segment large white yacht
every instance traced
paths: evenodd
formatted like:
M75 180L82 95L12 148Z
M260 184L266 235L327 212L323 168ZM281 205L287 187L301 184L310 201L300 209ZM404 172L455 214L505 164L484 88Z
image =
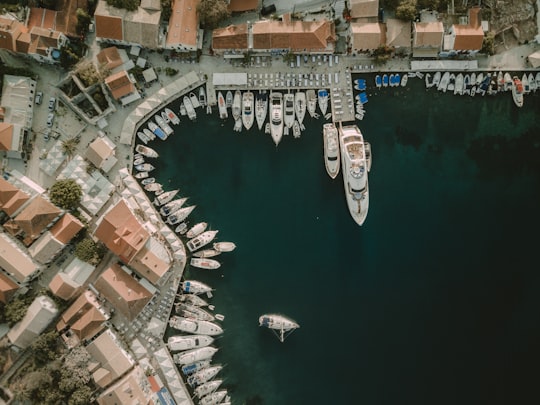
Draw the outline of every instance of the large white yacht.
M284 113L284 122L286 127L288 128L292 128L295 118L294 96L295 95L291 93L287 93L283 95Z
M302 128L307 106L306 101L306 95L304 92L300 91L296 93L295 94L295 111L297 119L301 127Z
M324 157L326 170L329 176L333 179L338 175L340 168L340 163L339 140L338 131L334 123L325 123L323 126Z
M368 213L369 203L368 172L369 165L366 157L365 144L361 131L355 124L348 126L340 126L339 130L340 148L341 146L342 169L346 199L350 213L354 220L361 226L364 222Z
M254 122L254 96L251 91L247 91L242 94L242 122L245 128L248 130L251 128Z
M284 124L283 119L283 97L282 93L278 92L272 92L270 96L270 125L271 135L277 147L282 138Z

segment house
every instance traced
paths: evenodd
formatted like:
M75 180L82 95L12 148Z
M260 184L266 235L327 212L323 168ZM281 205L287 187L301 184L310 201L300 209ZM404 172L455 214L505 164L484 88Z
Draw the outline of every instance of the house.
M10 342L14 345L24 349L30 346L33 341L43 332L56 316L58 312L56 305L52 299L46 296L37 296L29 307L23 319L13 326L9 331L7 335Z
M0 302L6 304L16 293L20 286L12 280L12 279L2 272L0 270Z
M105 83L110 91L113 98L118 101L121 101L123 105L129 104L131 102L141 98L140 94L134 84L131 80L127 71L123 70L109 76L105 79Z
M145 307L152 297L152 293L148 290L131 275L122 269L118 264L114 264L103 272L94 284L95 289L109 301L113 307L130 321L136 318L140 311Z
M351 19L353 19L357 22L378 22L379 4L379 0L349 0L349 12Z
M387 19L385 24L386 26L386 45L392 47L397 50L401 49L408 52L411 48L411 25L409 21L405 21L397 19Z
M202 48L203 31L199 29L199 17L197 11L197 7L201 0L173 0L171 16L169 20L168 29L165 44L165 48L181 52L195 51Z
M107 136L103 136L95 139L88 147L86 153L86 159L90 161L93 165L99 169L103 170L105 172L109 172L118 160L115 156L115 152L116 146Z
M20 189L4 179L5 178L0 177L0 210L4 211L8 216L12 217L23 205L29 201L30 195Z
M116 68L123 65L124 61L121 56L117 47L116 46L112 46L104 49L96 55L97 61L99 66L101 66L110 71L112 71Z
M482 28L480 16L481 8L477 6L469 9L468 14L468 24L455 24L450 27L449 34L444 36L444 51L448 51L449 55L458 54L475 55L482 47L484 36L484 32Z
M1 108L0 113L0 118L6 123L17 125L26 131L30 131L32 127L34 100L36 85L36 81L28 77L8 75L4 75L2 91L2 98L0 104Z
M100 395L97 399L97 404L102 405L133 404L146 405L154 403L152 400L153 393L149 387L149 382L144 371L140 366L136 366L134 369L104 391Z
M77 32L77 11L79 8L88 12L88 0L57 0L57 8L55 24L57 30L64 33L66 36L75 38L80 36Z
M96 267L75 257L63 269L54 276L48 286L52 293L63 300L69 300L82 290L83 287L95 269Z
M56 222L50 230L41 235L37 241L33 243L28 250L31 256L37 261L42 264L46 264L52 261L57 254L75 237L84 226L79 220L67 212L61 219Z
M354 54L362 52L370 52L386 44L386 34L385 25L378 23L357 23L355 22L350 24L350 40L351 52Z
M2 232L0 235L0 270L4 271L10 278L13 281L20 285L27 283L37 276L40 270L39 265L33 261L31 257L27 254L25 250L21 249L15 241L7 234Z
M421 58L428 57L437 57L442 48L444 31L442 22L438 21L431 22L413 22L413 57L417 57Z
M13 124L6 122L0 122L0 152L4 152L5 156L15 158L21 159L23 156L23 151L24 133L22 129L19 125Z
M116 8L107 4L106 0L99 0L94 14L96 35L97 41L127 45L137 45L148 48L154 49L158 48L159 44L161 10L156 10L156 2L150 1L143 1L136 11L131 11Z

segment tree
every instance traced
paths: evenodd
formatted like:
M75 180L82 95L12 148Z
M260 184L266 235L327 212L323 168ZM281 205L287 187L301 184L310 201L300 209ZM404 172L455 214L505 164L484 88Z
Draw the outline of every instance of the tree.
M83 9L79 8L76 11L77 19L76 32L81 35L83 35L87 33L89 25L91 22L91 18L87 12Z
M103 253L101 248L91 239L87 237L78 243L75 248L75 256L81 260L96 266L100 261L102 257Z
M161 16L163 21L167 21L169 20L172 13L172 4L171 6L172 1L170 0L161 0L161 10L162 8Z
M92 391L90 387L86 386L82 386L82 387L77 388L71 395L68 401L68 405L85 405L91 403Z
M56 359L59 355L58 350L58 334L55 329L38 336L31 345L31 349L35 360L37 364L43 365L51 361Z
M417 13L416 8L416 0L407 0L398 5L396 12L396 18L406 21L413 21L415 18Z
M60 66L66 69L70 68L74 65L79 62L80 58L68 45L67 45L60 47Z
M482 48L480 52L489 55L494 55L495 53L495 42L494 35L492 32L488 32L484 37Z
M107 4L108 4L114 7L129 10L127 11L132 11L136 10L139 6L140 2L140 0L106 0Z
M79 142L78 138L74 137L72 137L62 141L62 150L64 154L70 158L73 156L76 150L77 145Z
M69 210L73 210L77 207L80 202L82 194L81 187L72 179L66 179L55 182L49 191L49 195L51 202L61 208Z
M197 12L199 15L201 25L208 29L213 29L217 27L221 21L225 20L226 18L230 17L230 12L227 3L223 0L202 0L197 6Z
M92 62L88 61L84 61L79 65L75 71L75 73L87 88L88 87L103 80L103 76L96 68Z
M5 318L7 321L9 326L12 326L18 322L23 319L30 304L31 304L31 300L28 298L19 297L15 297L15 298L8 302L5 306Z

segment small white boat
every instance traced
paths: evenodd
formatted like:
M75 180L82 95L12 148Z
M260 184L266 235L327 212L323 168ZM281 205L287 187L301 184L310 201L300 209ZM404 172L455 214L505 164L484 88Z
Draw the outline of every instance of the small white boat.
M150 129L144 127L143 132L147 137L148 139L152 141L153 140L157 137L156 136Z
M189 240L187 243L187 246L190 252L197 250L211 242L215 237L219 231L217 230L213 230L215 231L206 231L194 238Z
M287 129L288 128L292 128L292 126L294 122L295 117L294 98L294 94L290 93L285 93L283 96L283 103L284 119L284 123Z
M144 172L139 172L135 174L134 175L135 178L139 179L143 179L148 178L149 174L149 172L146 172L142 171Z
M156 182L145 185L144 186L145 191L154 192L162 190L162 185Z
M219 114L221 119L226 119L228 118L228 114L224 96L223 95L221 91L218 94L217 98L218 108Z
M180 234L184 234L186 231L188 227L187 223L184 221L185 222L181 222L175 229L175 232Z
M192 349L184 352L178 355L177 359L179 364L190 364L199 361L209 359L219 350L213 347L202 347L200 348Z
M513 100L517 107L522 107L524 103L524 90L523 85L520 79L516 76L513 77L512 94Z
M156 114L154 117L156 122L159 126L165 133L167 136L173 133L174 132L172 128L172 127L169 126L160 114Z
M266 92L259 92L256 97L255 104L255 116L259 130L261 130L265 122L268 110L268 97Z
M155 169L156 168L152 165L148 163L142 163L144 164L139 164L134 166L137 171L145 172L149 172Z
M299 328L298 323L291 319L282 315L276 314L264 314L259 317L259 326L263 326L268 328L272 330L278 337L281 342L284 342L285 338L296 329Z
M208 303L203 299L197 295L191 294L183 294L179 295L179 300L180 302L184 302L193 306L201 307L208 306Z
M179 191L179 189L175 189L164 193L155 198L153 203L157 206L160 206L167 203L173 199Z
M284 125L283 118L283 97L282 93L278 92L272 92L270 96L270 129L272 138L276 146L278 145L282 138Z
M194 209L197 206L193 205L187 207L181 208L176 211L168 216L166 222L171 225L175 225L180 223L184 221Z
M203 107L205 107L207 105L206 96L206 92L204 86L201 86L199 89L199 104Z
M187 115L187 111L185 106L183 102L180 103L179 111L181 116L185 116Z
M307 110L311 117L315 118L319 118L316 112L317 102L317 97L315 92L312 88L306 91L307 106Z
M437 71L433 76L432 83L431 81L431 86L439 87L437 86L439 85L441 78L441 72Z
M210 366L211 362L210 360L203 360L198 362L186 365L185 365L180 368L183 374L187 376L195 373L199 371L207 368ZM173 359L174 361L174 357L173 355Z
M504 91L508 91L512 89L514 84L514 80L513 80L511 75L507 72L506 72L503 77L504 79Z
M408 82L408 78L409 76L404 74L402 78L401 79L401 84L400 82L401 87L406 87L406 86Z
M170 201L167 203L161 206L160 210L160 214L164 216L167 216L179 210L187 200L187 196L182 198Z
M254 122L254 94L248 90L242 94L242 122L245 128L248 130L251 128Z
M222 369L224 367L220 365L215 365L213 366L201 368L197 371L188 377L187 381L190 386L194 386L203 384L215 377Z
M172 316L169 321L169 325L173 328L185 332L195 334L199 334L213 336L223 333L223 329L218 325L212 322L208 321L189 319L184 317L176 316ZM184 364L194 363L199 360L192 360Z
M203 397L198 401L199 405L216 405L220 404L227 395L227 390L219 390L221 391L216 391Z
M213 249L207 249L203 250L197 251L193 253L193 256L201 258L207 258L214 257L220 254L221 254L221 252L217 250Z
M296 138L300 138L301 134L300 124L299 124L297 120L294 120L292 128L293 137Z
M463 89L463 95L466 95L470 93L470 90L471 78L469 74L465 74L464 76Z
M295 113L298 121L300 125L301 130L303 126L303 122L305 115L307 107L306 100L306 96L305 92L300 91L295 93Z
M526 73L524 73L521 80L522 85L524 94L529 94L531 90L530 87L528 77Z
M195 267L203 269L217 269L222 265L217 260L201 257L195 257L191 259L190 264Z
M230 91L231 90L227 91L225 98L226 103L226 107L228 108L232 108L233 102L234 97L232 92Z
M338 131L334 123L327 123L323 125L323 135L324 155L325 167L328 174L332 179L336 178L340 170L340 162L339 139Z
M536 92L537 88L536 82L533 74L529 72L528 79L530 90L532 92Z
M425 82L426 89L427 89L433 86L433 84L431 80L431 75L430 73L426 73L425 78L424 76Z
M198 306L195 306L188 303L178 303L180 304L175 304L176 312L186 318L192 318L190 319L209 321L211 322L215 320L215 317L211 313L204 310Z
M194 389L194 394L199 398L200 398L207 395L212 393L218 389L221 385L223 382L223 380L219 379L215 380L213 380L200 385Z
M389 78L387 74L383 74L382 81L382 86L384 87L388 87L389 83Z
M382 79L380 75L378 75L380 74L376 75L375 80L376 87L380 89L382 86Z
M180 123L180 119L179 118L171 109L167 108L165 108L164 111L169 120L172 124L177 125Z
M159 157L159 154L153 149L149 147L142 145L138 144L135 148L135 151L141 154L146 157L151 158L155 158Z
M167 345L171 351L180 351L187 350L209 346L214 342L214 338L210 336L204 335L188 335L186 336L173 336L169 337L167 341Z
M456 77L454 88L454 95L458 95L457 94L461 95L463 94L464 78L463 74L461 73L459 73Z
M232 242L228 242L222 241L224 242L217 242L213 244L213 248L218 251L221 252L229 252L233 251L236 247L236 245Z
M192 91L189 95L189 100L190 98L191 103L195 109L201 106L201 105L198 98L197 97Z
M234 97L232 107L232 115L235 121L241 118L242 110L242 94L240 90L236 90L234 94Z
M450 77L450 72L446 71L442 76L437 87L437 90L441 91L446 92Z
M318 104L323 116L325 116L327 111L328 106L329 96L328 91L325 89L320 89L317 94Z
M133 163L136 167L136 165L141 165L145 162L143 157L139 157L141 158L136 158L133 162Z
M188 117L191 120L195 120L196 118L196 112L194 107L189 97L188 96L184 96L183 99L183 105L185 106Z
M150 140L144 133L139 131L137 134L138 138L145 144L147 144Z
M536 88L538 90L540 90L540 72L537 72L535 76Z
M190 239L195 237L199 235L205 231L208 225L206 222L201 222L196 224L188 230L186 236Z

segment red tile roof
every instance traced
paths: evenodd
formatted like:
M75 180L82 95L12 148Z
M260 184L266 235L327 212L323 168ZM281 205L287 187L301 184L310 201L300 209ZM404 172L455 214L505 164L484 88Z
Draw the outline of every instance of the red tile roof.
M6 275L0 271L0 302L7 303L15 293L18 290L19 286Z
M51 232L56 239L62 243L65 244L69 243L71 240L84 226L79 220L72 215L67 213L51 228Z
M229 11L234 12L242 12L246 11L255 10L259 7L258 6L259 1L257 0L230 0L228 7Z
M112 94L113 98L117 100L123 97L132 93L136 90L134 84L130 80L127 71L121 71L109 76L105 80L105 82L109 88Z
M97 14L94 16L95 20L96 37L101 38L106 38L110 39L123 40L123 23L121 17L113 16L99 15Z

